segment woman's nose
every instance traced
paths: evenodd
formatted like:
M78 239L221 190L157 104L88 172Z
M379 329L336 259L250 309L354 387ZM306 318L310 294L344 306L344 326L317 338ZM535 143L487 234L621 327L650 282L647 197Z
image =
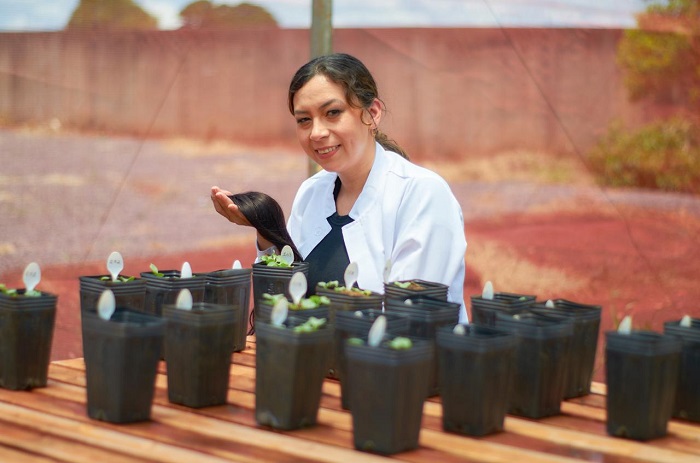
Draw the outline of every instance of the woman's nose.
M318 140L323 138L328 135L328 130L324 124L320 122L315 122L312 127L310 135L310 140Z

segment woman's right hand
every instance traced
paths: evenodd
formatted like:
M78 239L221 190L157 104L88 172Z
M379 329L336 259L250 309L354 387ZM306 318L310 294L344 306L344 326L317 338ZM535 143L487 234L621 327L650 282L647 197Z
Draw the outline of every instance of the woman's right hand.
M233 193L223 190L216 186L213 186L211 190L211 197L215 210L221 215L231 222L240 225L251 226L251 224L229 197Z

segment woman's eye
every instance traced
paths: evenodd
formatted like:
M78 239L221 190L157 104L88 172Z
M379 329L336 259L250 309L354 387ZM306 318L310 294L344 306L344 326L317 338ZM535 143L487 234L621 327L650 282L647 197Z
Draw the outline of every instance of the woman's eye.
M310 119L308 118L298 118L297 120L297 124L300 125L304 125L309 123Z
M330 117L335 117L341 114L342 111L338 109L332 109L327 112L327 115Z

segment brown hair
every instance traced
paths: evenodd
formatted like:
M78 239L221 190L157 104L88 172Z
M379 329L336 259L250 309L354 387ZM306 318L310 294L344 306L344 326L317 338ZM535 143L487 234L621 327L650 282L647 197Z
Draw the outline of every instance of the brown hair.
M345 97L349 104L360 109L368 109L375 99L380 101L383 110L387 108L384 103L379 97L376 82L367 68L361 61L350 55L342 53L333 53L335 54L324 55L313 59L300 68L293 77L289 87L288 102L290 112L294 115L294 96L310 79L317 75L322 75L345 89ZM409 160L407 153L393 140L377 129L375 133L375 140L385 149L395 152Z
M295 263L304 260L293 242L286 228L284 213L279 203L267 194L259 192L247 192L230 195L229 197L254 228L268 241L275 245L279 253L285 245L289 245L294 253L294 257Z

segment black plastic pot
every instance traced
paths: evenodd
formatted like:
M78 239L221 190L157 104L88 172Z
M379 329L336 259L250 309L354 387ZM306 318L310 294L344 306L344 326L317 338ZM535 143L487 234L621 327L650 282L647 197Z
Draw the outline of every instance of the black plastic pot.
M151 272L143 272L139 274L146 282L146 287L144 307L144 312L158 317L162 316L162 309L165 304L174 304L181 290L186 288L191 292L192 296L193 302L203 302L206 282L206 274L196 274L189 278L180 278L180 270L165 270L161 272L163 276L157 276Z
M111 290L115 297L116 305L120 307L127 307L136 311L144 311L145 296L146 290L146 281L142 278L136 278L130 281L124 282L120 281L112 282L110 275L79 276L81 313L87 310L95 310L100 296L107 289ZM110 278L109 280L103 280L104 276Z
M674 335L682 339L682 350L673 416L679 418L696 422L700 422L700 402L698 394L700 390L700 319L691 319L691 327L684 327L680 325L680 320L665 322L664 327L665 334Z
M434 344L437 330L441 326L453 326L458 323L460 304L421 295L399 298L385 298L385 312L403 315L409 319L409 336L428 340ZM436 356L432 364L432 369L429 374L429 385L428 396L435 396L440 394L439 375L439 363L437 357L436 350L434 350Z
M289 315L304 321L311 317L328 319L330 305L324 305L314 308L304 309L292 307L292 301L288 299L289 305ZM259 301L257 308L255 310L255 320L270 323L271 312L274 306L273 304L269 303L263 297L263 301Z
M16 295L7 295L0 292L0 387L13 390L23 390L46 386L55 321L57 296L42 291L40 297L24 296L24 289L19 289Z
M425 372L431 370L434 357L434 344L426 340L415 339L410 349L402 350L394 350L384 346L376 347L346 343L347 368L349 401L353 424L354 447L359 450L383 454L392 454L417 448L419 440L423 408L429 379Z
M607 431L609 435L644 441L664 436L667 431L667 425L672 413L677 385L682 343L678 337L648 331L634 331L630 334L621 334L615 331L605 332L606 338L606 371L607 393L606 397L607 419Z
M589 395L595 361L599 332L601 313L602 308L598 305L588 305L561 299L552 301L555 308L549 308L542 304L532 304L532 310L546 314L550 313L568 317L573 321L573 333L571 341L570 355L567 364L567 373L564 390L564 399Z
M255 415L257 423L279 429L290 430L315 425L320 402L322 385L326 374L332 346L333 326L325 325L315 332L305 333L294 332L291 328L304 322L300 319L288 318L285 329L260 321L256 322L256 374Z
M204 303L195 303L191 310L183 310L171 305L164 306L163 317L166 321L164 344L167 367L168 398L170 402L196 408L226 404L232 351L239 308L233 309L229 306Z
M436 299L447 300L448 286L442 283L434 282L418 279L409 280L397 281L400 283L414 282L422 288L412 288L414 287L404 288L396 285L397 282L392 282L384 283L384 290L385 298L399 299L408 297L419 296L431 297Z
M254 327L255 319L259 314L259 308L263 294L284 294L289 300L293 299L289 293L289 283L294 273L301 272L308 278L309 262L294 262L291 267L286 268L280 267L268 266L263 263L253 263L252 268L253 300L254 310L253 318L250 323L253 325L252 332L254 332Z
M327 296L331 302L329 309L329 322L335 325L335 316L337 312L353 312L366 309L376 309L381 310L383 305L384 295L376 292L371 292L368 294L339 292L332 289L327 289L320 286L316 286L315 294Z
M155 381L164 334L165 322L161 317L118 307L110 320L103 320L95 312L86 312L81 315L84 319L84 355L86 374L87 410L89 418L115 423L125 423L149 420L155 388Z
M334 334L334 343L335 375L340 383L342 409L349 409L349 399L347 373L347 358L345 354L345 341L351 337L366 338L371 327L378 316L385 315L387 322L386 332L396 336L409 336L409 318L400 314L382 312L380 309L362 309L354 312L346 311L339 311L336 315L336 320Z
M454 334L452 326L441 327L437 331L436 345L440 367L440 380L442 404L442 424L445 431L474 436L481 436L502 431L512 389L517 339L514 335L485 326L470 325L465 327L465 335Z
M328 316L329 322L337 328L336 318L336 314L342 312L355 313L353 312L369 309L381 310L383 306L384 295L374 292L365 295L360 293L345 293L317 286L315 294L327 296L330 300L329 311ZM337 354L340 349L337 337L336 336L335 346L330 363L328 377L338 379L338 359Z
M501 292L496 292L493 299L486 299L479 295L471 295L471 322L475 324L490 326L495 326L497 313L501 313L511 315L518 313L532 305L536 300L536 296L515 293Z
M251 277L252 269L231 269L211 272L206 274L206 281L204 297L204 302L214 304L226 305L234 308L238 307L237 313L238 317L235 327L234 340L234 352L239 352L245 349L246 345L246 338L248 330L248 321L250 306L251 282Z
M496 314L496 328L514 334L517 338L515 369L513 383L517 385L512 391L508 413L536 419L559 414L565 386L573 327L573 320L559 316L547 316L530 312L523 312L515 315Z

